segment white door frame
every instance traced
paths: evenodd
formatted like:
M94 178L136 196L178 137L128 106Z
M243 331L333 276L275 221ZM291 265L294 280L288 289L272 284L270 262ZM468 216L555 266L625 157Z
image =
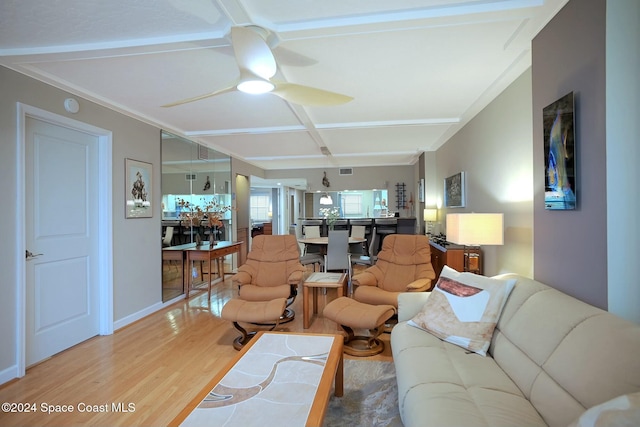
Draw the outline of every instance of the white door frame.
M16 267L16 350L17 372L19 377L25 376L26 370L26 262L25 256L26 246L26 226L24 220L26 212L25 188L26 154L26 118L30 117L56 125L66 127L96 136L99 142L98 151L98 269L99 307L99 335L108 335L113 333L113 280L112 231L112 132L57 114L18 102L17 107L17 142L16 213L18 220L16 226L16 257L18 261Z

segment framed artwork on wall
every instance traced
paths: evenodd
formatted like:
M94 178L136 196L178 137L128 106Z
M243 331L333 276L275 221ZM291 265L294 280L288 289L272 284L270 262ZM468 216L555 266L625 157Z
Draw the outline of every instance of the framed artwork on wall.
M152 217L152 168L152 164L131 159L125 159L125 218L148 218Z
M545 210L576 210L576 166L574 130L575 126L574 117L574 96L572 91L543 109L544 145L545 173Z
M465 206L465 172L460 172L444 179L444 206L448 208L459 208Z
M425 201L425 182L424 178L423 178L419 180L419 187L418 192L419 202L424 203Z

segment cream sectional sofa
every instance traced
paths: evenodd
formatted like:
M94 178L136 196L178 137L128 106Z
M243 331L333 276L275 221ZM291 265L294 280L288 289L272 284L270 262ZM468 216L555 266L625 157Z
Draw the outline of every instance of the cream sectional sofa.
M493 334L487 357L482 356L441 340L430 334L407 323L423 306L430 293L406 293L399 296L398 323L391 333L391 344L397 375L400 413L405 427L486 426L567 426L575 422L586 410L621 395L640 392L640 325L629 322L578 300L539 282L518 275L502 275L497 278L517 279Z

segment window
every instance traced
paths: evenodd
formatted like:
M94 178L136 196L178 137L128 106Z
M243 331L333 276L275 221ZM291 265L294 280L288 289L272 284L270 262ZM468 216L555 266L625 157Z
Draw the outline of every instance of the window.
M362 194L358 193L342 193L343 214L344 216L355 215L357 216L362 215L362 209L363 199Z
M252 220L269 220L270 202L270 196L265 194L266 195L250 195L250 216Z

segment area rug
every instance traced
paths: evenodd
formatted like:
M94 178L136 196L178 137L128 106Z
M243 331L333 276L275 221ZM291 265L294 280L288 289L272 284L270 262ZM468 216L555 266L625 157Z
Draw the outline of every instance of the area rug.
M366 427L402 427L398 406L398 396L394 364L390 362L344 359L344 397L331 397L324 423L324 427Z

